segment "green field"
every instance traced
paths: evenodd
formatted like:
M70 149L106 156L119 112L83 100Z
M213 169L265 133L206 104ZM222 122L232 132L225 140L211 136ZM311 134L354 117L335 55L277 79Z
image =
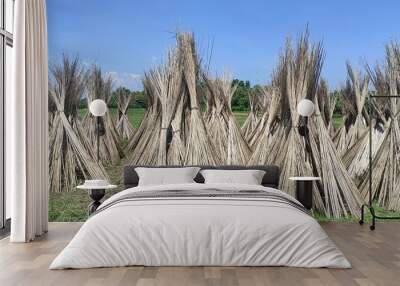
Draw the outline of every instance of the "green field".
M337 129L343 124L343 116L340 114L334 114L332 120L333 120L333 124L336 130Z
M133 109L128 109L127 115L134 128L138 128L142 119L144 115L145 109L143 108L135 108ZM234 113L239 125L241 126L244 122L246 119L248 112L246 111L235 111ZM83 118L87 111L87 109L80 109L79 112L80 117ZM117 109L115 108L110 108L112 114L115 119L117 115Z
M91 201L86 191L78 190L70 190L72 191L60 193L50 193L49 204L49 221L84 221L87 217L87 207ZM107 171L110 176L112 183L119 185L121 179L122 169L124 165L129 163L129 158L124 158L116 165L110 166L106 166ZM128 110L128 116L134 127L138 127L143 117L145 109L141 108L136 108ZM240 126L244 123L248 112L234 112L237 120ZM315 218L320 221L332 221L332 219L327 218L323 215L317 213L313 213ZM342 117L339 115L334 115L334 121L335 127L339 127L342 123ZM399 213L393 213L378 207L377 209L381 214L390 215L400 215ZM350 217L348 218L343 218L337 221L357 221L359 218ZM107 193L106 198L121 190L121 188ZM87 110L82 108L79 112L81 117L83 117ZM116 117L117 109L111 109L112 115ZM368 214L366 217L367 221L371 220Z
M133 124L134 128L138 128L142 119L144 115L145 109L143 108L135 108L133 109L128 109L127 115L132 124ZM242 126L246 119L248 114L248 111L234 111L234 114L239 125L240 126ZM343 121L342 115L340 114L334 114L333 119L334 124L335 128L336 128L340 127ZM79 112L81 118L86 114L87 110L88 109L80 109ZM114 118L116 117L117 113L117 109L115 108L110 108L111 112Z

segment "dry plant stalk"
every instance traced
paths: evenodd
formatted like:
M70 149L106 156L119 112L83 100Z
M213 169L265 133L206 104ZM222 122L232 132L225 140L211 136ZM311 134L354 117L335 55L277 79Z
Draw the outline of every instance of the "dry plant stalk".
M286 68L283 72L286 78L280 82L285 85L283 89L281 86L282 96L286 98L282 102L282 109L290 110L290 115L282 114L282 118L285 119L286 138L279 157L277 163L281 168L280 189L294 196L295 187L294 182L289 180L289 176L298 176L311 175L312 171L309 163L306 159L305 148L302 138L297 129L299 122L299 116L297 112L297 105L300 100L307 97L307 93L310 86L309 78L312 71L310 66L311 56L310 48L308 41L308 32L300 38L296 51L294 52L289 42L286 47L285 59Z
M253 130L247 137L247 141L252 150L254 150L258 143L261 138L262 138L268 117L269 117L269 109L270 111L272 101L273 93L279 92L279 89L272 86L268 86L266 87L262 87L261 89L262 101L261 106L261 110L262 114Z
M346 86L342 89L341 93L343 109L344 123L333 137L337 149L342 156L342 157L347 156L348 158L346 161L349 165L357 151L352 148L368 131L365 118L366 114L364 105L368 94L369 77L366 75L362 76L358 70L354 70L349 63L346 62L348 78L346 82ZM346 155L349 149L353 149L351 153Z
M330 218L337 218L350 215L359 216L359 209L362 202L359 195L358 189L347 172L340 160L340 156L333 143L327 128L319 110L318 104L316 104L316 110L315 115L310 127L313 138L311 146L313 155L316 159L317 168L317 173L322 179L323 193L317 192L316 196L322 195L321 200L323 206L317 206L320 210L324 210L325 215Z
M250 111L241 129L242 134L248 143L251 135L257 126L259 119L257 115L258 108L260 104L259 100L259 95L254 91L250 91L248 95L248 96Z
M396 96L399 94L400 78L400 46L396 43L392 43L386 46L386 65L382 68L378 66L374 71L369 69L373 84L380 95L385 95L390 97L380 100L384 109L384 112L387 117L383 141L376 152L376 156L372 162L372 197L377 200L379 205L391 210L400 211L400 188L398 183L400 174L400 149L399 145L400 139L399 114L400 110L400 99L391 96ZM367 200L369 193L369 179L368 172L366 172L360 185L361 194Z
M221 94L221 83L220 79L216 78L214 79L209 76L204 75L204 80L207 87L207 100L208 104L205 119L206 117L206 126L215 149L221 159L222 162L227 162L228 154L228 122L229 120L225 111L226 105L226 100L223 94Z
M175 165L192 164L215 164L220 163L219 156L215 151L204 123L200 108L199 97L197 92L199 81L199 64L196 56L193 35L189 33L177 33L177 47L169 52L166 63L146 73L143 83L148 104L144 119L136 132L127 145L127 151L132 152L131 159L131 164L154 165L162 165L171 164Z
M314 184L314 192L315 208L329 217L337 217L351 215L357 215L361 202L357 189L343 165L331 139L328 129L332 109L327 110L327 114L322 116L319 110L318 101L324 102L324 108L330 98L316 98L318 92L327 97L328 92L322 92L318 90L322 85L319 79L323 61L323 52L321 44L313 45L309 44L308 31L299 39L296 50L292 48L290 41L287 42L285 52L281 57L278 67L273 75L272 86L278 89L280 98L273 96L261 139L255 142L253 157L247 164L251 165L255 163L268 164L275 164L281 167L280 189L294 196L295 184L288 178L292 176L307 176L312 175L321 177L321 182ZM308 122L309 129L310 149L306 154L305 141L298 131L298 127L302 122L297 110L298 102L305 98L315 101L316 113Z
M50 146L49 163L50 191L54 192L71 191L77 184L80 176L85 179L94 178L100 178L107 179L108 177L106 172L101 164L96 162L95 155L87 137L82 128L78 115L79 101L84 92L85 74L84 70L80 67L78 59L71 60L64 56L62 65L51 67L53 82L50 83L49 93L50 101L54 109L51 124L50 122L49 142Z
M104 127L105 133L104 135L100 137L100 159L102 162L115 164L119 162L119 160L125 156L121 147L119 135L112 118L111 112L107 109L106 114L101 119ZM93 66L88 78L87 85L88 83L87 100L87 106L89 107L92 101L96 99L101 99L108 103L111 98L112 80L110 76L103 78L101 70L98 66ZM97 148L97 133L96 129L97 123L96 124L97 119L91 113L90 115L89 108L83 120L83 125L87 133L89 139L92 144L93 148Z
M172 131L172 137L170 145L168 151L168 165L183 165L185 157L185 144L184 137L185 139L184 125L185 119L184 121L184 116L185 96L181 96L178 105L174 118L171 123Z
M333 123L333 114L334 112L337 99L336 96L332 95L329 94L329 89L327 81L321 78L317 92L317 96L318 104L321 110L321 115L323 119L331 137L333 137L335 133L335 129Z
M207 85L215 97L215 102L217 106L217 111L214 115L214 119L210 126L217 130L218 126L223 137L218 138L216 133L213 137L217 144L221 142L219 146L217 146L221 151L221 157L222 161L229 165L245 165L251 154L251 151L246 141L242 135L231 108L231 104L232 98L237 86L232 84L232 78L230 74L224 73L222 77L214 80L206 79ZM219 123L216 127L213 123Z
M197 91L197 85L199 73L199 63L196 54L193 34L189 33L179 33L177 36L178 48L182 58L184 85L185 84L188 90L190 111L189 134L186 143L185 165L217 165L222 162L213 147L212 142L208 135L201 113Z
M175 51L170 51L168 55L168 59L167 63L154 70L151 74L155 87L155 92L160 102L161 108L161 126L159 143L157 164L162 165L167 165L167 140L168 130L171 130L171 123L177 108L182 82L182 73L179 60L179 56Z
M145 75L142 81L144 91L144 95L147 100L147 107L141 122L139 126L134 135L129 140L125 150L126 153L132 152L136 147L138 143L141 139L144 134L147 130L147 127L157 108L152 95L152 88L148 78Z
M281 96L279 89L273 89L271 93L272 97L269 107L268 112L264 112L268 116L264 126L260 133L260 139L255 142L257 142L253 153L248 162L248 165L255 165L266 164L268 160L271 155L271 139L274 134L273 131L274 124L276 124L276 120L280 106Z
M360 72L353 69L349 63L347 63L348 78L348 90L345 102L351 106L347 108L353 111L347 116L355 118L353 122L351 122L346 135L342 135L346 142L345 143L341 150L342 154L342 160L352 178L357 182L359 177L363 174L368 167L369 155L369 139L368 135L369 129L366 122L365 115L367 113L365 110L365 104L368 93L369 77L368 75L362 76ZM380 143L380 142L383 137L374 127L373 132L373 142L375 145Z
M134 128L131 123L127 115L127 111L128 111L132 96L129 92L121 89L122 90L117 90L117 96L118 116L116 122L116 128L120 137L129 140L134 133Z
M146 73L143 80L144 93L147 98L147 110L139 128L128 144L127 148L132 151L130 162L134 165L156 165L158 157L158 145L159 147L158 139L160 135L161 124L160 103L155 91L155 84L150 75L152 71L150 73Z

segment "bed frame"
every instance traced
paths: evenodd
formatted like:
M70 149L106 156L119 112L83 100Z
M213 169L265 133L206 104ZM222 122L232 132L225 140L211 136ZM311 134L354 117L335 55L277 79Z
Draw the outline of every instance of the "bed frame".
M195 166L201 168L201 170L207 169L230 170L243 170L254 169L267 171L262 180L262 185L266 187L278 188L280 175L280 171L278 167L273 165L265 165L249 166L227 165L222 166ZM148 166L142 166L138 165L136 166L133 165L129 166L125 166L123 172L123 181L124 189L135 187L138 185L139 179L138 175L135 170L136 167L150 167ZM204 183L204 179L200 173L193 179L198 183ZM153 168L178 168L183 166L150 166Z

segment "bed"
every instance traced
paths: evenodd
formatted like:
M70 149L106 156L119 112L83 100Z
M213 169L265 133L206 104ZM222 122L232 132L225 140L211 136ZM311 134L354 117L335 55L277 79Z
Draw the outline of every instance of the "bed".
M84 224L72 240L50 265L50 269L112 267L136 265L153 266L273 266L351 268L350 263L323 230L298 201L277 189L279 178L279 169L275 166L253 166L247 168L265 170L261 185L231 184L205 184L201 174L196 175L195 183L142 186L137 186L139 179L134 166L126 166L123 178L126 189L107 199L99 208ZM202 166L201 169L246 169L245 167L231 166L220 167Z

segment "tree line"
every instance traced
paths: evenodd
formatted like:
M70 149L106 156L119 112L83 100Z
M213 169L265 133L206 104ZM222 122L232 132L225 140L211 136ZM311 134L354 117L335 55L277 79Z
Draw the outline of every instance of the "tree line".
M250 81L246 80L235 79L232 81L232 85L236 85L237 87L233 96L232 101L232 111L249 111L250 109L248 95L252 93L261 95L262 91L262 86L257 84L251 85ZM130 108L147 108L146 98L143 90L139 91L133 91L126 87L121 86L114 90L112 94L112 99L109 103L109 107L113 108L117 108L117 94L122 93L133 97L129 105ZM340 109L341 103L339 93L339 91L333 91L331 96L337 96L338 98L337 105L336 103L335 113L340 113ZM86 102L83 98L81 101L80 108L86 108Z

